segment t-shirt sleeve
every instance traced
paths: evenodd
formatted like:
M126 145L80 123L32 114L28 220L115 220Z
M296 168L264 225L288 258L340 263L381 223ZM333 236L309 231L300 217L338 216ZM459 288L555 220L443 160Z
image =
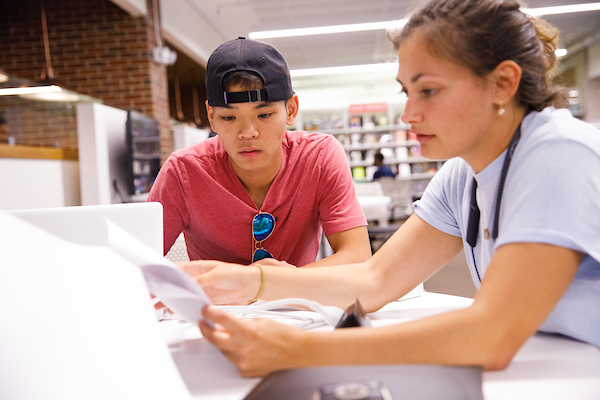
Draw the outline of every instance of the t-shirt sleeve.
M189 223L189 215L183 194L185 191L183 185L184 177L177 167L177 160L175 156L170 156L161 169L156 179L148 196L147 202L160 202L163 206L164 255L168 252L179 235Z
M509 171L501 208L499 235L496 246L517 242L531 242L546 243L568 248L590 254L596 259L600 259L600 250L598 234L600 227L600 157L587 147L575 141L549 141L536 146L521 157L523 161L515 171Z
M463 200L466 176L468 174L468 170L460 159L451 159L446 162L434 176L428 185L420 200L414 202L414 208L415 212L420 218L433 227L445 233L455 236L461 236L460 223L462 219L462 209L461 205Z
M319 184L320 197L319 208L319 215L325 235L329 236L336 233L361 226L366 226L367 222L361 207L356 197L351 173L345 153L340 143L333 137L328 137L324 149L320 154L319 163L322 169L321 178Z

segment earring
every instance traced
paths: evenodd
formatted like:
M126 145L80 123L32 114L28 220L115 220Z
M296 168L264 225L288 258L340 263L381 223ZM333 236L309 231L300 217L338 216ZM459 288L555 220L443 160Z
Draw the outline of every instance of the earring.
M503 109L503 104L502 100L500 100L498 114L499 115L501 116L504 115L505 111L504 107Z

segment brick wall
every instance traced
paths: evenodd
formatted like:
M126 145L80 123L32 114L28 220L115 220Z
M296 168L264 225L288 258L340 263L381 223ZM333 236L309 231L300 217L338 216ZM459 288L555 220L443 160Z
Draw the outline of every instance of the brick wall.
M0 112L6 119L9 130L9 135L14 137L17 145L26 145L77 149L77 127L75 106L71 104L34 101L27 101L15 96L3 96L0 100Z
M134 18L108 0L52 0L45 3L52 66L56 81L68 89L100 99L104 104L125 110L134 109L159 121L161 128L163 158L167 156L173 146L168 124L169 111L166 67L152 62L151 51L156 45L152 18L142 17ZM46 65L43 40L40 5L39 0L4 0L0 9L0 67L10 74L23 78L38 80ZM59 140L67 147L76 147L76 130L66 128L69 136L65 138L62 132ZM24 131L19 139L25 143L37 141L28 135L38 135L39 131ZM43 143L54 143L54 130L48 129L44 134ZM148 0L148 15L152 17L152 1ZM39 118L47 118L45 114L40 114Z

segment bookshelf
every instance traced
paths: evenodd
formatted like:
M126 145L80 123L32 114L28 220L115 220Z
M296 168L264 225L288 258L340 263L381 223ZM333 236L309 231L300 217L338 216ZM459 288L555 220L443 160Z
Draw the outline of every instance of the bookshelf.
M419 143L408 132L409 126L400 121L401 110L395 105L382 103L349 106L348 108L302 112L297 121L295 128L334 135L341 144L347 156L348 162L356 182L370 181L376 169L374 165L374 154L380 151L384 157L384 164L388 165L397 175L396 179L410 182L412 196L416 199L420 197L431 179L442 165L444 161L430 160L422 157L419 150Z

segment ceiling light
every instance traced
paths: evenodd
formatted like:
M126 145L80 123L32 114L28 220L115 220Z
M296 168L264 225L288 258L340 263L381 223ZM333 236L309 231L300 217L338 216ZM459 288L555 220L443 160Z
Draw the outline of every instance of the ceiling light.
M291 70L290 74L292 78L307 76L336 74L347 73L361 73L384 72L389 71L393 72L398 70L398 62L391 62L389 63L368 64L362 65L340 66L333 67L313 68Z
M387 21L368 23L341 25L291 29L267 31L255 32L251 32L248 36L252 39L261 39L283 37L287 37L313 35L362 31L390 29L396 29L400 28L406 24L407 20L403 19L404 20Z
M386 21L370 23L329 26L303 28L265 31L251 32L248 36L252 39L262 39L313 35L324 34L354 32L359 31L375 30L396 29L400 28L406 24L407 19L400 19L402 20ZM578 12L595 11L600 10L600 2L593 3L534 8L522 9L524 13L535 16L559 14Z
M74 92L66 91L62 91L58 92L34 93L26 94L22 94L18 97L24 98L30 100L42 101L53 102L76 102L80 100L80 96Z
M567 49L556 49L555 51L555 55L558 57L563 57L567 55Z
M596 11L600 10L600 2L595 3L580 4L570 5L552 6L546 7L532 8L528 9L526 8L522 9L523 12L530 15L537 16L550 15L561 14L579 12Z
M5 95L23 95L55 93L61 92L63 90L59 86L53 85L48 86L34 86L11 88L0 88L0 96Z

